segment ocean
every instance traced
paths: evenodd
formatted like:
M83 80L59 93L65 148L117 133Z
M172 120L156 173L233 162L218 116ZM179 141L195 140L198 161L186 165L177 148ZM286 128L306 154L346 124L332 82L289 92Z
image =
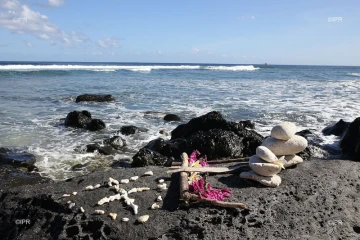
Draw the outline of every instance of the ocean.
M350 122L360 115L360 67L332 66L250 65L209 64L137 63L6 62L0 62L0 147L9 147L30 152L37 157L37 166L42 175L58 181L110 165L112 162L130 158L143 146L151 140L160 137L159 130L172 131L180 122L163 122L164 114L171 113L179 115L184 123L195 117L215 110L221 112L227 120L237 121L250 119L256 123L256 131L266 136L274 125L282 121L290 121L297 124L298 130L309 129L320 135L323 128L342 119ZM103 156L93 153L83 153L74 150L80 147L100 139L111 136L124 125L133 125L148 129L147 132L123 137L129 146L122 153L111 156ZM69 112L76 110L88 110L94 118L101 118L106 124L106 129L99 132L92 132L64 127L63 120ZM79 95L84 93L101 94L112 94L117 100L109 103L77 103L73 100ZM82 171L73 171L70 167L80 163L88 163L88 167ZM325 145L333 143L337 138L322 136Z

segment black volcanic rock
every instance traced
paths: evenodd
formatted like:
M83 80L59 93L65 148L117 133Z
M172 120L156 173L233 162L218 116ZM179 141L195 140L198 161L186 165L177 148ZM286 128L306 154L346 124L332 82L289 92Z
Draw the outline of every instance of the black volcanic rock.
M181 119L178 115L174 114L168 114L164 116L164 120L167 121L181 121Z
M359 117L354 120L354 121L350 123L348 128L344 136L343 137L340 142L340 146L342 150L343 154L345 154L351 156L353 160L360 161L360 117Z
M88 144L86 147L86 152L93 152L97 151L101 154L108 155L114 154L115 152L114 148L110 145L103 145L103 146L97 143L91 143L93 144Z
M239 124L244 127L251 129L255 129L255 123L249 120L244 120L246 121L240 121Z
M350 123L348 122L346 122L341 119L338 122L332 125L325 127L322 131L322 133L326 136L333 135L338 136L342 136L346 131Z
M200 151L202 155L206 155L209 160L220 158L241 157L249 156L254 154L257 146L261 145L264 138L253 130L246 129L243 123L238 123L226 121L219 112L210 112L208 114L192 119L186 124L181 124L172 131L172 137L170 141L159 139L154 140L148 143L144 148L149 149L169 158L170 157L179 158L182 152L186 152L189 156L194 150Z
M67 116L65 120L65 126L67 127L82 128L86 128L87 126L91 121L91 114L87 111L81 111L83 112L77 111L71 111Z
M227 122L223 117L220 112L213 111L199 117L191 119L187 124L184 124L180 125L172 131L171 135L171 139L181 138L185 138L192 135L193 134L198 131L207 131L216 128L222 129L226 129L227 127Z
M119 150L124 147L126 146L126 140L122 138L119 136L113 136L113 137L106 139L102 142L104 142L104 144L108 144L112 146L114 149Z
M102 120L98 119L92 119L91 117L91 113L87 111L73 111L69 113L65 119L65 126L67 127L82 128L87 129L91 131L98 131L104 129L106 126L104 122Z
M86 128L91 131L98 131L104 129L106 126L104 122L102 120L98 119L92 119L90 123L88 124L87 124Z
M0 164L7 164L11 165L16 166L30 167L34 165L36 161L36 157L32 154L28 153L3 153L5 154L0 154Z
M121 127L120 132L122 134L128 136L126 135L131 135L136 134L140 132L145 132L148 130L144 128L140 128L132 125L127 125L129 126L125 126Z
M88 101L89 102L105 102L112 101L116 100L111 96L113 95L105 94L82 94L84 95L80 95L76 98L76 102Z
M132 167L140 167L156 165L157 166L162 166L166 163L167 159L168 158L158 153L153 151L146 148L142 148L133 156Z
M244 154L244 150L245 146L243 143L243 138L234 133L235 132L219 129L212 129L208 131L199 131L187 138L185 140L181 145L180 148L183 152L190 154L195 150L197 150L201 153L206 155L209 159L213 159L229 157L241 157L248 154Z

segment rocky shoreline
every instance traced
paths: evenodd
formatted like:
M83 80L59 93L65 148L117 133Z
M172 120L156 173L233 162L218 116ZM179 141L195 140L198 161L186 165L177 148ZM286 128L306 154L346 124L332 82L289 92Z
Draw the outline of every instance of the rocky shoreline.
M357 162L345 160L329 160L311 159L292 169L284 170L280 174L283 179L282 185L277 188L266 188L257 183L241 179L238 174L215 175L208 178L214 187L226 187L232 190L230 201L242 202L248 205L249 210L229 209L194 203L186 206L179 201L179 173L171 175L166 173L167 168L154 166L138 168L118 169L102 172L97 172L56 183L45 183L2 190L0 194L0 235L5 239L201 239L358 239L360 235L360 194L359 175L360 167ZM110 193L109 188L103 187L90 191L85 191L86 186L107 181L109 177L119 178L128 178L135 175L139 175L149 170L154 171L154 176L141 177L135 182L126 183L125 189L130 189L134 187L150 187L150 191L133 193L139 208L139 214L135 216L130 209L120 202L114 202L101 206L95 206L99 200ZM156 187L158 178L163 178L169 187L167 191L157 192ZM164 198L158 210L149 209L159 194ZM136 223L136 218L144 214L150 215L149 220L143 224ZM95 208L105 210L105 215L94 215ZM117 213L119 217L114 221L108 215L111 211ZM77 195L63 198L63 194L70 194L76 190ZM29 220L29 223L19 224L19 219ZM128 217L130 222L121 222L122 217ZM75 206L70 209L68 201L74 202ZM78 211L81 206L85 212Z
M324 129L323 135L335 135L339 137L339 150L332 147L320 144L320 138L307 129L295 134L305 138L310 145L297 155L305 161L294 169L287 169L280 172L282 183L277 189L266 188L258 183L240 178L238 173L212 176L208 177L211 185L221 188L225 187L233 191L229 201L242 202L249 206L249 210L227 209L201 204L184 205L180 200L178 172L172 175L166 173L167 169L174 161L179 161L182 152L189 154L198 149L209 160L248 157L254 155L257 147L266 139L254 130L254 123L249 121L231 122L224 119L221 113L215 111L192 119L187 123L181 124L171 132L171 139L159 138L152 141L138 151L133 157L131 166L124 164L119 168L96 172L59 182L54 182L41 176L36 172L35 157L28 153L12 149L0 148L0 178L2 185L0 192L0 235L7 239L247 239L356 239L360 237L360 205L357 201L360 194L359 176L360 144L360 117L349 123L341 120L337 123ZM114 193L105 185L110 177L118 179L140 176L147 170L154 171L154 176L141 177L136 181L124 185L127 191L132 188L149 187L149 191L134 193L140 214L135 216L129 207L122 203L112 202L100 207L95 205L99 200ZM137 134L148 130L135 126L123 126L114 136L74 149L74 151L97 152L104 155L111 155L124 150L128 144L121 136ZM71 111L65 119L64 126L93 131L98 131L107 127L101 119L93 119L88 111ZM114 100L111 95L85 95L78 96L76 102L87 101L105 102ZM157 186L159 178L163 178L169 187L167 191L158 191ZM150 209L158 195L164 199L159 209ZM174 114L166 114L163 121L181 121L181 118ZM144 214L149 215L149 220L143 225L136 221L137 217ZM99 184L103 187L87 192L85 186ZM326 156L331 156L327 160L314 157L319 152ZM105 210L105 215L94 215L95 210ZM116 213L119 217L113 221L107 214ZM335 156L351 160L329 160ZM120 222L123 217L129 218L129 222ZM82 207L86 212L79 211ZM241 170L248 171L249 167Z

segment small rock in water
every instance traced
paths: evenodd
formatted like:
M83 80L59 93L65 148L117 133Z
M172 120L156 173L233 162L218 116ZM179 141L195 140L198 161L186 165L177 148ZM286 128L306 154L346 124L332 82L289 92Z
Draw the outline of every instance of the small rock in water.
M100 184L96 184L94 187L94 189L100 188L102 186Z
M115 213L109 213L109 216L113 219L111 220L116 220L117 216L117 214Z
M75 205L75 203L70 203L69 205L69 209L72 209Z
M144 173L143 176L153 176L153 172L152 171L148 171Z
M163 200L161 196L162 195L159 195L156 200L159 202Z
M85 186L85 190L93 190L95 188L91 185L86 187Z
M164 179L160 179L159 178L158 183L163 183L164 181Z
M105 211L101 210L95 210L94 213L98 215L104 215L105 213Z
M281 140L288 140L294 136L296 132L296 127L294 123L288 122L283 122L278 125L274 127L273 128L271 131L271 137Z
M69 197L71 195L69 194L63 194L63 197Z
M145 215L141 216L136 220L141 223L146 223L144 222L148 221L149 217L149 215Z
M136 181L139 177L138 176L134 176L130 178L130 181Z
M77 195L77 192L72 192L72 195Z
M80 207L80 210L83 214L85 211L83 207Z
M129 218L122 218L123 223L124 222L128 222L129 220Z
M121 179L120 182L121 183L125 184L129 183L129 179Z

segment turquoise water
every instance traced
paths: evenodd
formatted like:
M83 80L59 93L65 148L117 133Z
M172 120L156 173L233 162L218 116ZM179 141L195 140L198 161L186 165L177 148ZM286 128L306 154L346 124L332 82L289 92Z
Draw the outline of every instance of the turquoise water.
M193 64L94 63L23 63L0 62L0 146L11 147L27 150L37 156L37 165L43 175L58 179L62 179L81 173L71 171L70 167L78 163L105 161L112 162L120 159L132 157L135 152L150 140L159 137L159 130L164 129L169 132L179 123L166 123L161 118L167 113L179 114L185 121L213 110L221 111L228 120L238 121L248 119L255 121L257 131L266 135L274 124L284 120L296 122L300 130L307 128L319 133L323 127L342 118L349 121L359 116L360 108L359 92L360 88L360 67L300 66L229 65ZM132 136L121 136L127 140L129 148L122 153L108 157L74 152L75 148L110 135L124 125L130 124L147 128L148 132ZM89 110L95 118L101 118L107 125L106 130L97 133L65 128L62 124L62 119L72 110ZM73 98L84 93L104 93L113 95L117 101L110 103L74 103ZM334 141L332 137L324 138L325 144Z

